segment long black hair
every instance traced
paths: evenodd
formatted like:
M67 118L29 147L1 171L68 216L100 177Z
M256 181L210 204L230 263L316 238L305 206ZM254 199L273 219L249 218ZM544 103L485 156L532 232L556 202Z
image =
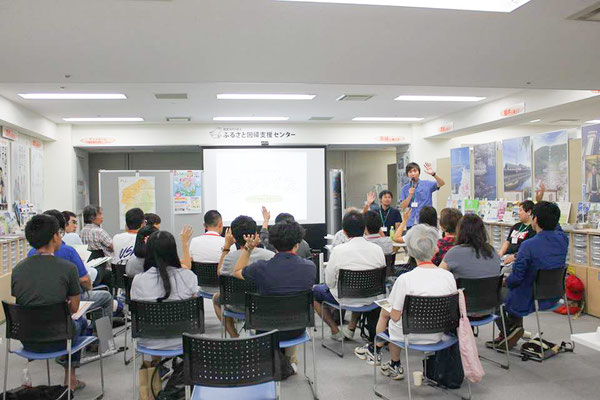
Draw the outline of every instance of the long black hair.
M146 258L146 245L147 239L150 235L159 230L152 225L146 225L137 232L136 237L134 248L134 255L139 258Z
M476 253L476 258L480 258L481 254L485 260L493 257L494 248L487 242L487 233L482 219L477 214L467 214L462 217L458 223L457 232L455 239L455 245L466 245L472 247Z
M157 298L157 303L169 298L171 291L171 286L167 267L181 268L180 260L177 251L176 241L173 235L166 231L158 231L151 234L148 240L144 265L144 270L146 271L153 267L158 268L159 276L162 281L165 292L163 297Z

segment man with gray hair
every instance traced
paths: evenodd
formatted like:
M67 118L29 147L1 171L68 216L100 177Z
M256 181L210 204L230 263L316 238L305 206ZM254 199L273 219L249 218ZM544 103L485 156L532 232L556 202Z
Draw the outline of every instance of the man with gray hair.
M391 314L384 310L381 311L377 327L377 333L383 332L388 329L391 340L403 342L402 323L401 319L404 302L406 295L424 296L440 296L454 294L457 290L453 274L434 265L431 260L437 251L438 230L425 224L419 224L414 226L405 237L408 254L416 259L417 265L415 269L400 276L396 281L388 300L392 307ZM400 362L400 348L390 343L389 347L391 361L381 365L381 373L395 380L403 379L404 375L403 368ZM371 365L381 363L381 351L382 343L375 350L371 344L356 348L355 353L359 358L364 359ZM434 334L410 334L410 342L414 344L433 344L442 340L442 333Z

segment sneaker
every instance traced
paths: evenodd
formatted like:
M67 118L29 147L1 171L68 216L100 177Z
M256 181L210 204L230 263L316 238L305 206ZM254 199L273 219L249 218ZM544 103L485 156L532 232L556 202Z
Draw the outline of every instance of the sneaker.
M404 379L404 373L403 368L401 364L392 365L391 362L387 362L381 365L381 373L386 376L387 376L391 379L396 380L400 380Z
M523 336L525 330L521 327L516 327L508 333L508 337L507 337L509 349L513 348Z
M371 349L367 349L367 351L365 355L366 357L367 364L372 365L381 365L381 361L382 359L381 355L381 351L372 353Z
M345 325L342 329L343 334L346 340L353 340L355 332L355 330L351 330L346 326Z
M297 363L291 363L291 366L294 372L294 374L296 374L298 370L298 368Z
M501 335L500 334L497 338L492 341L486 341L485 344L486 347L492 349L500 347L500 344L503 343L504 339L505 338Z
M334 335L333 331L330 336L332 340L337 341L339 341L338 342L342 340L342 336L343 334L341 329L336 333Z
M355 347L354 352L354 353L358 358L362 360L366 360L367 358L367 352L371 352L371 350L369 350L369 346L372 346L372 344L366 344L363 346Z

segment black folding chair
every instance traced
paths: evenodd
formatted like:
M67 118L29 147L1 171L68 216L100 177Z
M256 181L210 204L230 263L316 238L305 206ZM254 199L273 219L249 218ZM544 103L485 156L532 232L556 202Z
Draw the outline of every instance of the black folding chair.
M325 301L321 303L322 312L325 312L325 305L339 311L340 325L340 329L342 329L343 319L343 310L360 313L373 311L379 306L374 303L359 307L350 306L342 304L344 299L361 299L379 296L386 293L385 281L386 277L386 266L380 268L356 271L352 270L340 269L339 271L337 287L338 291L339 304L335 304ZM344 354L344 334L341 335L341 353L333 348L328 346L324 342L324 321L322 317L321 322L321 345L343 358Z
M210 292L203 289L200 290L199 293L202 297L207 299L212 300L214 293L218 291L219 287L219 277L217 273L218 263L206 263L192 262L191 270L197 277L198 281L198 285L202 288L206 288L213 289L215 292Z
M321 280L320 277L321 262L321 258L323 253L319 250L311 250L312 257L311 258L316 267L316 275L315 284L319 284Z
M227 310L225 306L229 306L240 310L245 309L246 293L254 293L257 291L254 281L250 279L241 280L232 276L220 275L220 300L222 320L222 337L226 337L225 322L225 317L228 317L239 320L245 320L245 313Z
M271 400L279 398L279 382L281 378L279 339L279 332L272 331L247 338L225 339L195 337L187 333L183 335L184 361L184 382L186 386L186 400L240 399L247 400ZM194 386L193 394L190 396L190 386Z
M112 277L114 286L113 296L123 302L126 306L128 305L127 296L127 288L126 279L127 277L125 272L126 268L126 264L111 264ZM123 330L116 332L115 336L124 333L124 343L123 348L119 349L119 351L123 350L124 360L124 364L128 365L132 360L127 358L127 346L128 330L130 330L129 320L129 310L124 307L123 311L125 323ZM121 294L118 293L120 289Z
M138 345L137 340L141 338L146 339L157 339L180 338L183 333L198 334L205 333L203 299L194 297L187 300L154 302L130 300L130 309L132 321L133 355L133 399L137 400L136 394L137 386L136 379L137 375L136 362L137 352L153 356L166 357L175 357L183 354L183 347L173 350L158 350Z
M502 318L502 332L505 339L507 336L507 331L505 318L504 305L501 298L501 292L503 277L502 275L497 277L474 279L461 278L457 280L457 287L464 289L465 298L467 309L469 315L500 309L500 316L493 313L480 319L470 319L471 326L478 328L478 327L492 323L492 341L494 350L499 349L495 345L495 322L498 318ZM504 369L509 369L510 364L509 355L508 341L505 340L505 346L506 364L484 357L480 355L479 357L496 365Z
M29 360L46 360L48 384L50 386L50 377L49 360L55 358L67 355L67 364L68 376L71 376L72 364L72 354L81 350L98 339L94 336L79 336L76 341L72 341L73 325L71 315L66 302L51 305L37 306L22 306L2 301L2 304L6 318L6 340L3 391L3 400L6 400L6 387L9 367L8 362L9 352ZM14 339L22 342L41 343L66 340L66 349L52 352L42 352L28 351L21 347L17 349L11 349L11 342ZM104 383L102 357L100 355L100 370L101 392L93 398L100 399L104 396ZM66 388L67 400L71 400L71 391Z
M314 339L310 335L309 328L314 326L314 312L313 293L312 290L297 294L281 296L263 296L252 293L246 293L245 310L245 330L253 329L261 331L267 331L275 329L282 331L305 329L304 333L296 338L279 341L279 348L285 348L303 344L304 366L304 374L307 379L315 400L318 399L317 389L316 354ZM306 345L307 341L312 341L313 357L313 368L314 386L306 371L307 360L306 355Z
M455 332L458 327L460 315L458 300L458 292L452 295L431 297L407 295L404 300L402 319L402 329L404 341L394 341L385 333L378 333L373 342L376 349L378 338L393 344L405 350L406 366L406 371L409 400L412 399L410 379L410 373L408 353L409 349L416 350L424 353L435 352L448 348L457 343L458 339L454 336L449 340L443 340L437 343L426 345L410 344L410 334L426 334ZM390 400L377 390L377 363L374 363L374 377L373 390L376 395L385 399ZM437 383L424 376L423 381L435 387L440 387ZM468 400L471 398L471 386L467 379L469 394Z

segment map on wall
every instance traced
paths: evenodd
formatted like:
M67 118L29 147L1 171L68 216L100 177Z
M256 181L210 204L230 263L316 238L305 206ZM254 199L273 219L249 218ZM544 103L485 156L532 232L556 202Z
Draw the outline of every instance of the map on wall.
M521 137L505 140L503 142L503 164L504 198L510 201L516 201L520 202L532 197L532 179L531 142L530 137Z
M600 147L599 143L600 135L600 124L585 126L582 129L582 136L583 178L583 200L589 202L600 202Z
M474 184L475 188L474 197L481 199L495 199L497 195L496 168L496 142L491 143L476 145L473 148L474 170Z
M464 147L462 148L451 149L450 164L451 162L451 193L453 197L459 199L471 197L471 184L470 151L470 147Z
M173 173L173 196L174 212L175 214L198 213L202 213L202 171L198 170L175 170Z
M536 192L543 183L545 187L544 200L556 202L568 201L568 135L566 131L557 131L534 136L533 140L534 154L534 172L535 186Z
M118 177L119 203L119 208L120 228L125 230L125 214L129 209L137 207L141 208L146 213L156 213L155 178L156 177Z

